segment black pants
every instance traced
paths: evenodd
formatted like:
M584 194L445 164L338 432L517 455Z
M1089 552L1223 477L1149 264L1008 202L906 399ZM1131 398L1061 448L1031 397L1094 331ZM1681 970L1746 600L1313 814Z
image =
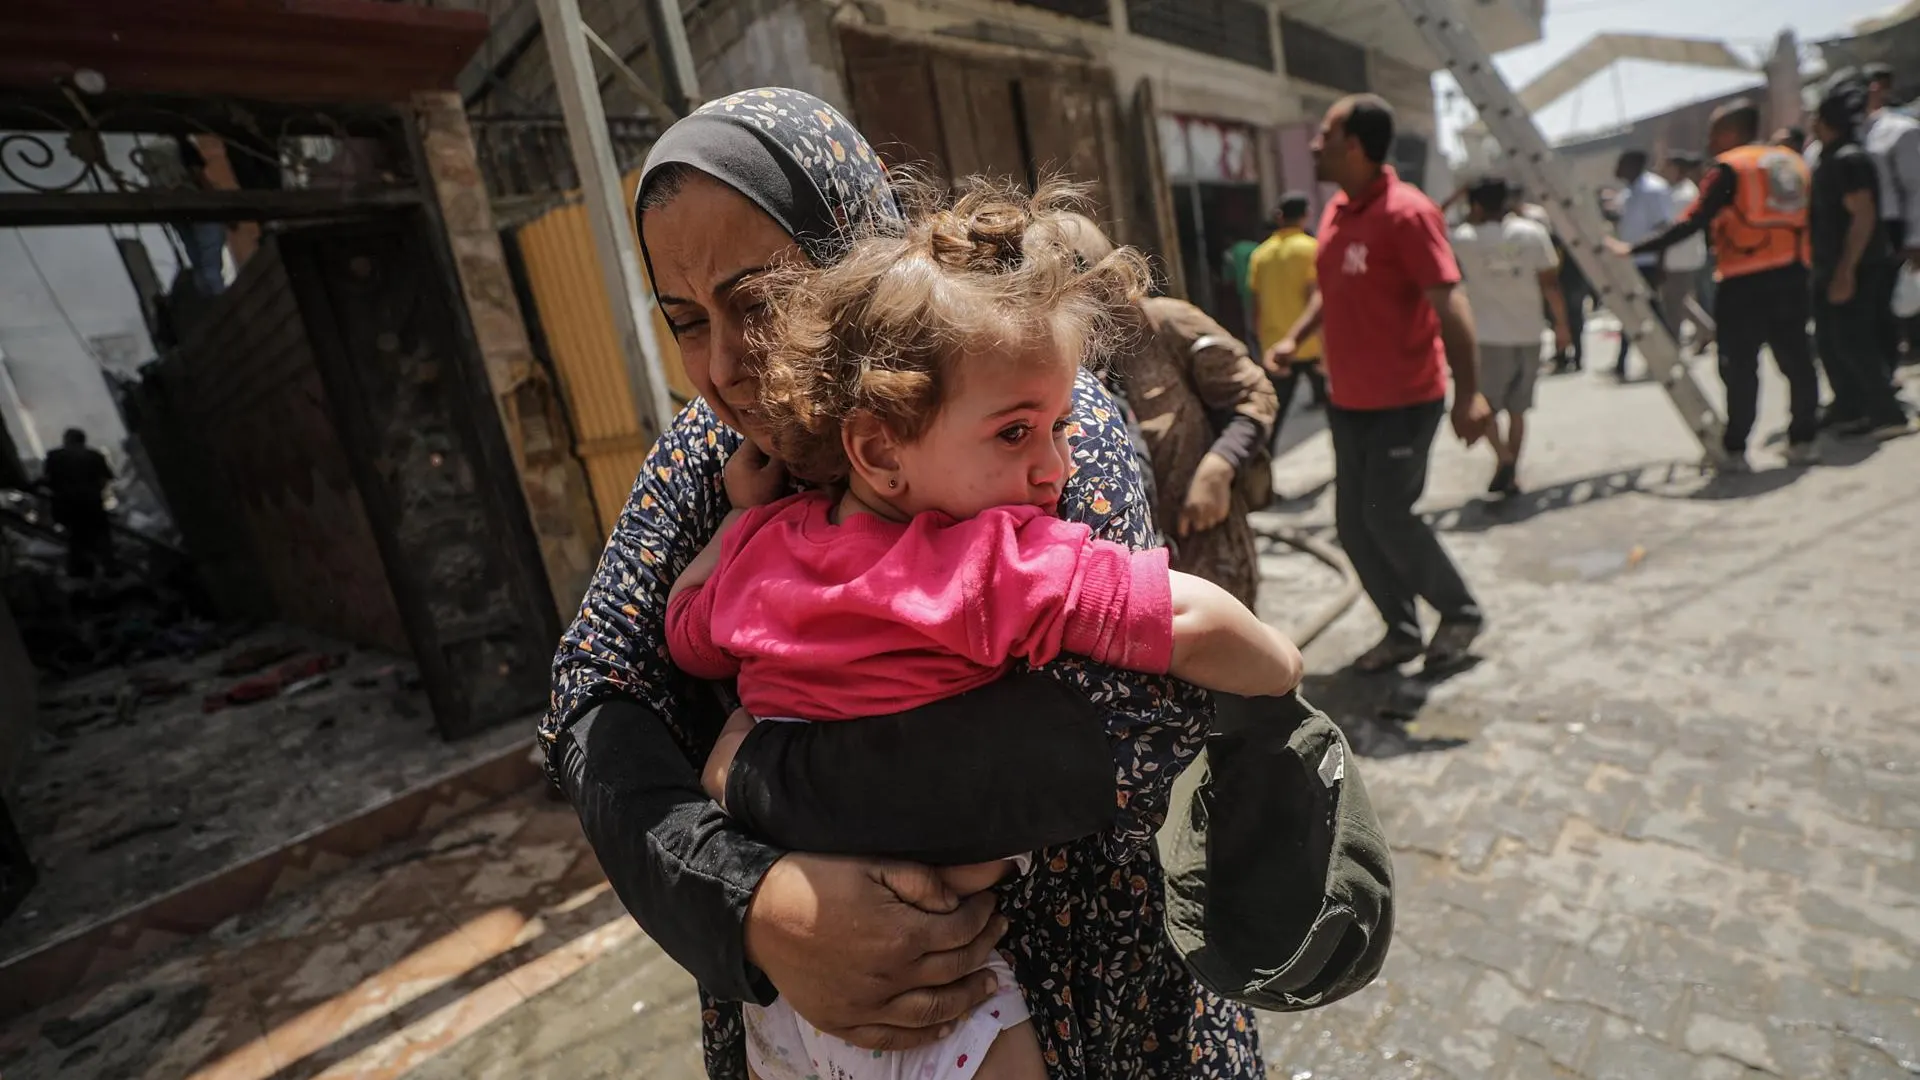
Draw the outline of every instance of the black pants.
M1791 418L1788 437L1791 443L1809 443L1817 436L1819 385L1805 330L1809 314L1809 277L1804 267L1791 267L1724 279L1718 286L1714 316L1717 325L1719 370L1726 392L1728 417L1723 447L1731 454L1744 454L1757 416L1759 389L1759 353L1762 346L1770 347L1775 363L1789 383Z
M1858 272L1857 298L1865 298L1872 332L1872 348L1887 380L1891 381L1900 363L1901 349L1905 336L1903 321L1892 312L1891 305L1901 265L1896 259L1870 259L1862 262ZM1823 298L1816 295L1816 304Z
M1390 635L1414 641L1422 640L1415 600L1424 598L1446 622L1477 622L1483 615L1457 568L1428 524L1412 510L1424 490L1431 446L1446 408L1444 401L1402 408L1376 411L1345 410L1331 405L1327 409L1336 462L1336 521L1338 536L1365 591L1388 625Z
M110 520L105 509L96 502L74 501L55 499L52 507L54 520L66 533L67 549L66 568L69 576L76 579L92 579L100 563L112 561L112 536Z
M1277 446L1299 383L1303 377L1310 381L1312 402L1323 406L1327 403L1326 378L1321 363L1317 360L1309 364L1298 364L1290 367L1285 375L1268 375L1279 400L1279 408L1272 435L1272 445Z
M1584 279L1563 266L1561 272L1561 288L1571 340L1570 349L1555 356L1555 366L1580 371L1584 366L1584 337L1586 317L1586 302L1590 291ZM1549 309L1547 321L1551 322L1551 313Z
M1660 299L1665 272L1659 265L1651 266L1636 266L1648 288L1650 305L1654 315L1663 325L1670 325ZM1633 341L1625 328L1626 316L1621 312L1615 312L1622 325L1617 372L1623 376L1627 373L1627 364Z
M1861 288L1849 303L1837 306L1827 301L1825 281L1818 281L1813 292L1813 308L1820 361L1833 391L1832 415L1845 420L1865 419L1876 426L1901 422L1906 415L1889 380L1878 317L1886 307Z

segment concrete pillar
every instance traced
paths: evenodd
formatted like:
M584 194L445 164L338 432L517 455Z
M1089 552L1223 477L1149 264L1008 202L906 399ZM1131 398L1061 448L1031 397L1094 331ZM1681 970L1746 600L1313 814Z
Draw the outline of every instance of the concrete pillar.
M416 93L412 105L429 177L485 371L517 469L555 603L564 624L574 616L604 544L594 511L586 475L572 449L570 429L558 390L535 357L499 239L462 102L455 92Z

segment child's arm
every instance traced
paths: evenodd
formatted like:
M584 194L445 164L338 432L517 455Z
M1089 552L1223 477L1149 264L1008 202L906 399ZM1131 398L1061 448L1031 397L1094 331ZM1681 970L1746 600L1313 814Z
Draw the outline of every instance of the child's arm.
M1297 647L1282 632L1261 622L1245 605L1217 585L1189 574L1170 572L1173 609L1173 648L1170 675L1208 689L1246 696L1280 696L1296 689L1303 675L1303 660Z

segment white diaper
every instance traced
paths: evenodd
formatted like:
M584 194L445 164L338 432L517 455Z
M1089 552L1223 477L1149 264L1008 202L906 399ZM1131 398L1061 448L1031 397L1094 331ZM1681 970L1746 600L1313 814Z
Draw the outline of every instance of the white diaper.
M971 1080L998 1034L1027 1020L1029 1015L1009 964L996 952L987 966L999 976L999 989L944 1040L912 1050L889 1052L863 1050L815 1028L792 1010L783 998L766 1008L750 1005L743 1007L749 1065L759 1080Z

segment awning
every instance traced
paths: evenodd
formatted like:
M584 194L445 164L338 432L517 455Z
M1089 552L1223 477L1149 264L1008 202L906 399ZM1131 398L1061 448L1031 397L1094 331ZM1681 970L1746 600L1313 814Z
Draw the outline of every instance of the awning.
M0 86L44 92L83 69L100 73L109 93L211 96L319 104L394 102L418 90L452 89L461 70L488 33L485 14L373 0L8 0L0 5Z

